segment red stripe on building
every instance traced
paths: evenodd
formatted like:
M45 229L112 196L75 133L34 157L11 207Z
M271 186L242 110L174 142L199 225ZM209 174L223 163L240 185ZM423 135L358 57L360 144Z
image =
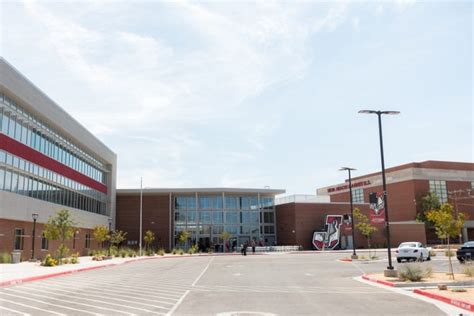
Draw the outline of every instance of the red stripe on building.
M20 142L9 137L2 133L0 133L0 148L14 155L22 158L59 174L65 177L101 192L107 195L107 186L75 170L51 158Z

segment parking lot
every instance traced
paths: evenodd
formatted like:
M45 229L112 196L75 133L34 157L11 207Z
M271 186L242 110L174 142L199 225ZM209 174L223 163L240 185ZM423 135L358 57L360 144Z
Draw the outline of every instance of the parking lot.
M337 261L343 254L337 253L313 254L285 254L237 256L207 256L183 258L156 259L132 263L12 286L0 289L0 314L7 315L197 315L352 315L445 315L435 305L379 287L359 282L353 279L365 272L381 272L387 263L382 253L380 260L372 263L346 263ZM429 263L435 271L448 269L446 257L436 257Z

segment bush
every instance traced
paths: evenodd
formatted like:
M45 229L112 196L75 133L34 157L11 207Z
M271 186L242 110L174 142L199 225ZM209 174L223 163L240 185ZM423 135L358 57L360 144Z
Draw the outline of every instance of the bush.
M40 264L43 266L49 266L53 267L57 265L58 264L58 260L54 259L49 253L45 258L44 261Z
M165 252L166 251L162 248L161 248L157 251L157 255L162 256L164 256Z
M436 255L436 251L432 250L429 251L429 256L431 257L435 257Z
M194 244L188 249L187 253L188 251L188 254L194 254L198 252L198 246L195 244Z
M464 274L469 277L474 277L474 264L472 263L467 263L463 266L462 270L463 274Z
M63 258L62 260L62 264L69 264L70 262L69 258Z
M174 256L175 255L178 253L178 249L177 248L173 248L171 252Z
M448 257L452 257L456 254L452 251L445 250L445 256Z
M184 250L183 249L179 249L178 252L179 255L183 255L184 254Z
M155 253L153 249L152 248L148 248L147 250L146 248L145 254L148 256L154 256Z
M12 258L10 254L6 252L4 252L0 254L0 264L3 263L10 263L12 262Z
M429 266L424 266L418 263L413 263L411 264L406 264L401 267L399 271L399 278L405 281L417 282L429 277L432 275L432 268Z
M118 257L119 255L119 251L117 247L115 246L111 246L110 249L110 255L114 257Z
M78 264L79 262L79 258L78 260L79 254L80 253L74 253L76 254L72 254L70 261L71 264Z

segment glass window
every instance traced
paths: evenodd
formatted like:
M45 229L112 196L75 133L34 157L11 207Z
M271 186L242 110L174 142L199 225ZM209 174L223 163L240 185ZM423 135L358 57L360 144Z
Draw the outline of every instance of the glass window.
M91 236L91 234L90 233L86 233L85 238L85 248L88 249L90 248Z
M274 234L274 226L264 226L264 233L267 234Z
M187 222L190 223L195 223L196 221L196 211L188 211L187 214Z
M0 190L4 190L4 183L5 175L5 171L3 167L0 167Z
M257 212L251 212L250 215L250 223L253 224L258 224L259 222L259 213Z
M225 208L228 209L239 209L240 207L239 202L239 198L234 196L226 196L225 199Z
M22 229L16 228L14 234L14 250L23 250L24 238L24 229Z
M178 223L185 223L186 219L185 214L186 216L185 211L175 211L175 222Z
M45 235L44 231L42 234L41 241L41 249L44 250L48 250L49 244L49 242Z
M209 211L202 211L200 212L199 213L199 219L200 223L211 223L211 212Z
M240 214L240 222L243 224L248 224L250 221L250 212L246 211L242 211Z
M223 222L223 212L221 211L216 211L212 212L212 220L214 224L222 224Z
M211 202L211 198L207 196L203 196L199 197L199 209L211 209L212 205Z
M225 231L229 233L234 235L237 234L238 234L239 228L239 226L227 226L226 224L225 229Z
M7 169L5 172L4 191L10 191L11 189L11 181L12 173Z
M239 223L239 212L233 211L228 211L230 212L226 212L225 217L226 224L235 224Z
M262 207L266 209L268 209L273 208L274 202L274 198L272 197L264 197L262 198L261 199Z
M272 212L266 212L262 213L264 214L263 220L264 218L264 223L273 223L274 221L274 213Z
M429 190L437 195L441 203L446 203L448 200L446 185L446 181L436 180L430 180L429 183Z
M353 203L364 203L364 189L362 188L357 188L352 190L352 199Z

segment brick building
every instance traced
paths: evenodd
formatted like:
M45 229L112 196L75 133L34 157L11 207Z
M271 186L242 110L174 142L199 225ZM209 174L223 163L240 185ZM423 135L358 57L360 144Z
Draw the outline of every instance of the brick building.
M394 237L394 228L398 225L417 225L417 213L421 211L420 199L431 191L439 197L441 203L450 202L458 212L462 212L468 216L462 232L462 241L474 240L474 163L439 161L423 161L410 163L386 169L387 191L390 227ZM353 203L368 203L369 192L382 192L382 181L381 172L378 172L352 178ZM317 189L317 196L328 196L331 203L349 202L349 192L348 179L343 183ZM439 243L433 229L426 228L426 242L431 243ZM424 241L420 236L417 240ZM394 238L393 244L397 245Z
M33 240L35 245L34 258L42 258L48 253L55 253L58 244L52 240L49 244L43 233L43 224L59 210L68 209L78 224L74 237L66 244L72 251L86 254L88 249L97 247L97 242L92 241L91 230L96 225L109 225L109 219L114 219L115 211L116 155L92 134L3 59L0 58L0 241L0 252L20 251L23 260L31 258ZM37 216L35 236L32 236L33 224L33 216Z

